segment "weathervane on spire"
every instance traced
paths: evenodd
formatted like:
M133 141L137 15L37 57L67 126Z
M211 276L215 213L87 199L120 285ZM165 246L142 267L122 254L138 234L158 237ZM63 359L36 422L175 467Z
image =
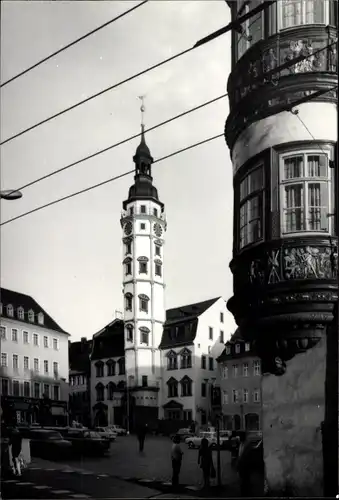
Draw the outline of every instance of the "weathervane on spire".
M142 103L140 108L141 114L141 124L143 128L144 126L144 117L145 107L144 103L145 95L141 95L143 96L139 96L137 97L141 100L141 104Z

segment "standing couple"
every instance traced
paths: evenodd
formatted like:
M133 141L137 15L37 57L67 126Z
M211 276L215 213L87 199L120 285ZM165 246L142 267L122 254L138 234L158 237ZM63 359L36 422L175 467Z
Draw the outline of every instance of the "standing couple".
M204 488L208 488L210 485L210 478L216 478L216 473L215 468L213 462L212 451L206 438L201 441L198 457L198 463L203 473L204 484ZM176 435L173 440L172 453L171 452L172 464L172 484L175 489L179 486L179 477L181 468L183 452L180 445L180 436Z

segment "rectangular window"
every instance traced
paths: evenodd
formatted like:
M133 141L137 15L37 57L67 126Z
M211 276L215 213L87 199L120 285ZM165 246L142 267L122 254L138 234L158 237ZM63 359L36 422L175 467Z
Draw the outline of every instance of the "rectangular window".
M238 390L233 389L232 392L232 399L233 403L238 403L239 401L239 397Z
M139 302L140 311L148 313L148 300L141 298L140 297Z
M222 377L223 379L227 379L228 377L228 367L226 366L225 365L222 369Z
M131 254L132 252L132 244L133 243L129 242L127 243L126 244L126 254Z
M1 366L3 367L7 367L8 363L7 362L7 353L1 353Z
M28 356L24 356L24 371L29 371L29 358Z
M48 360L44 360L44 374L48 374L49 372Z
M238 59L240 59L245 52L253 45L263 38L263 12L259 12L259 13L249 19L242 24L242 32L237 34L238 52ZM250 2L250 6L243 0L238 0L237 4L238 8L238 16L244 15L262 3L262 0L253 0Z
M34 358L34 372L39 372L39 360L38 358Z
M125 271L126 275L131 275L132 273L132 264L133 263L129 262L125 264Z
M55 377L58 377L58 364L57 362L53 362L53 372Z
M48 336L44 336L44 347L47 348L48 348Z
M35 382L34 385L34 398L40 398L40 383Z
M145 345L149 345L149 332L143 331L141 331L141 343Z
M202 397L206 397L206 383L201 383L201 395Z
M184 410L183 414L184 420L185 422L190 423L192 422L192 410Z
M155 255L161 257L161 246L156 244L155 247Z
M23 389L24 393L24 397L30 397L30 383L28 381L24 381Z
M0 336L1 340L5 340L6 338L6 327L2 326L0 328Z
M210 371L214 370L214 359L211 357L209 357L209 369Z
M224 343L224 331L220 330L220 342L223 343Z
M142 387L147 387L148 385L148 377L144 375L142 377Z
M250 343L246 342L245 345L245 350L246 352L250 351Z
M128 296L126 298L126 311L132 311L132 297Z
M4 396L9 395L9 381L6 379L1 379L1 394Z
M134 215L134 207L133 206L129 208L129 213L130 215Z
M158 217L158 212L157 208L153 208L153 215L156 217Z
M248 389L243 389L243 403L248 403Z
M28 344L29 342L29 335L28 331L23 331L23 342L24 344Z
M209 327L209 340L213 340L213 328L211 327Z
M49 384L44 384L43 387L43 394L48 397L50 397L50 388Z
M259 376L261 375L261 371L260 360L258 360L254 362L254 374L255 376Z
M145 230L146 228L146 224L145 223L141 223L140 226L140 228L141 230Z
M20 390L19 381L14 381L13 380L12 385L13 396L20 396Z
M60 387L58 385L54 385L53 388L53 399L57 401L58 400L60 399Z
M16 372L18 372L18 355L14 354L13 355L13 370Z
M171 398L178 397L178 384L175 382L171 382L173 383L168 383L168 397Z
M201 358L201 367L202 369L206 369L206 356L203 355Z
M282 0L277 3L279 9L278 14L280 20L279 23L280 29L285 29L301 25L318 24L329 24L329 5L328 0Z
M39 341L38 334L34 333L33 334L33 342L34 346L38 346L39 345Z
M226 404L224 405L228 404L228 395L227 391L223 391L222 396L222 404Z
M140 211L142 214L146 214L146 206L145 205L141 205L140 207Z
M159 264L155 264L155 275L161 277L162 275L162 266Z
M264 189L263 166L261 165L248 174L240 183L240 210L239 233L239 247L242 248L249 244L251 244L261 240L263 233L263 193Z
M329 220L328 215L331 211L330 202L330 171L328 165L328 156L324 154L305 154L307 153L282 157L281 170L281 182L282 222L282 231L284 234L300 232L312 232L329 233Z
M244 363L243 366L243 375L244 377L248 377L248 363Z
M236 364L232 366L233 378L237 378L238 374L238 365Z
M235 353L238 354L240 353L240 344L236 344L235 347Z
M59 339L55 338L53 338L53 349L55 350L59 350Z
M255 391L254 389L253 396L253 400L255 403L259 403L260 401L260 392L257 388Z
M139 262L139 274L147 274L147 262Z
M18 342L18 330L16 329L12 329L12 341L14 342Z
M220 314L220 322L223 323L224 323L224 314L222 311Z

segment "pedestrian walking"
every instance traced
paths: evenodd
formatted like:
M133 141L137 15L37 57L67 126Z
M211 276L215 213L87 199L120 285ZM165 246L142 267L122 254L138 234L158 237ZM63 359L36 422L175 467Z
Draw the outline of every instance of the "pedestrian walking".
M203 471L204 488L208 488L210 485L210 478L215 478L216 474L215 468L213 462L212 451L206 438L202 438L201 445L199 451L198 459L198 463Z
M183 452L180 446L180 436L176 435L173 439L173 444L171 453L172 465L172 484L173 488L178 488L179 484L179 477L181 468Z
M139 427L137 435L139 443L139 451L142 452L143 452L144 448L145 439L147 432L147 425L143 424Z
M11 428L9 443L11 447L11 448L13 467L14 474L21 476L21 461L20 456L22 448L22 439L21 435L19 431L16 427Z

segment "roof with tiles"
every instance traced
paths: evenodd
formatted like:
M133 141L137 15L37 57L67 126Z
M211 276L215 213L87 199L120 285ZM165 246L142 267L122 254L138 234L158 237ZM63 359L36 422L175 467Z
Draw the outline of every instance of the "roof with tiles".
M69 369L71 373L73 372L90 373L90 356L92 348L92 340L88 340L84 338L80 341L69 343Z
M119 357L124 356L124 321L120 319L116 319L107 325L93 336L93 347L91 357L91 361L113 357Z
M32 325L36 325L68 335L56 322L31 296L21 293L4 288L0 288L0 301L2 305L2 317L11 319ZM6 308L8 305L12 305L14 309L14 316L8 316ZM24 310L24 319L19 319L17 311L21 306ZM43 324L39 324L37 320L38 313L43 313L44 317ZM28 313L31 309L34 313L34 322L28 321Z

